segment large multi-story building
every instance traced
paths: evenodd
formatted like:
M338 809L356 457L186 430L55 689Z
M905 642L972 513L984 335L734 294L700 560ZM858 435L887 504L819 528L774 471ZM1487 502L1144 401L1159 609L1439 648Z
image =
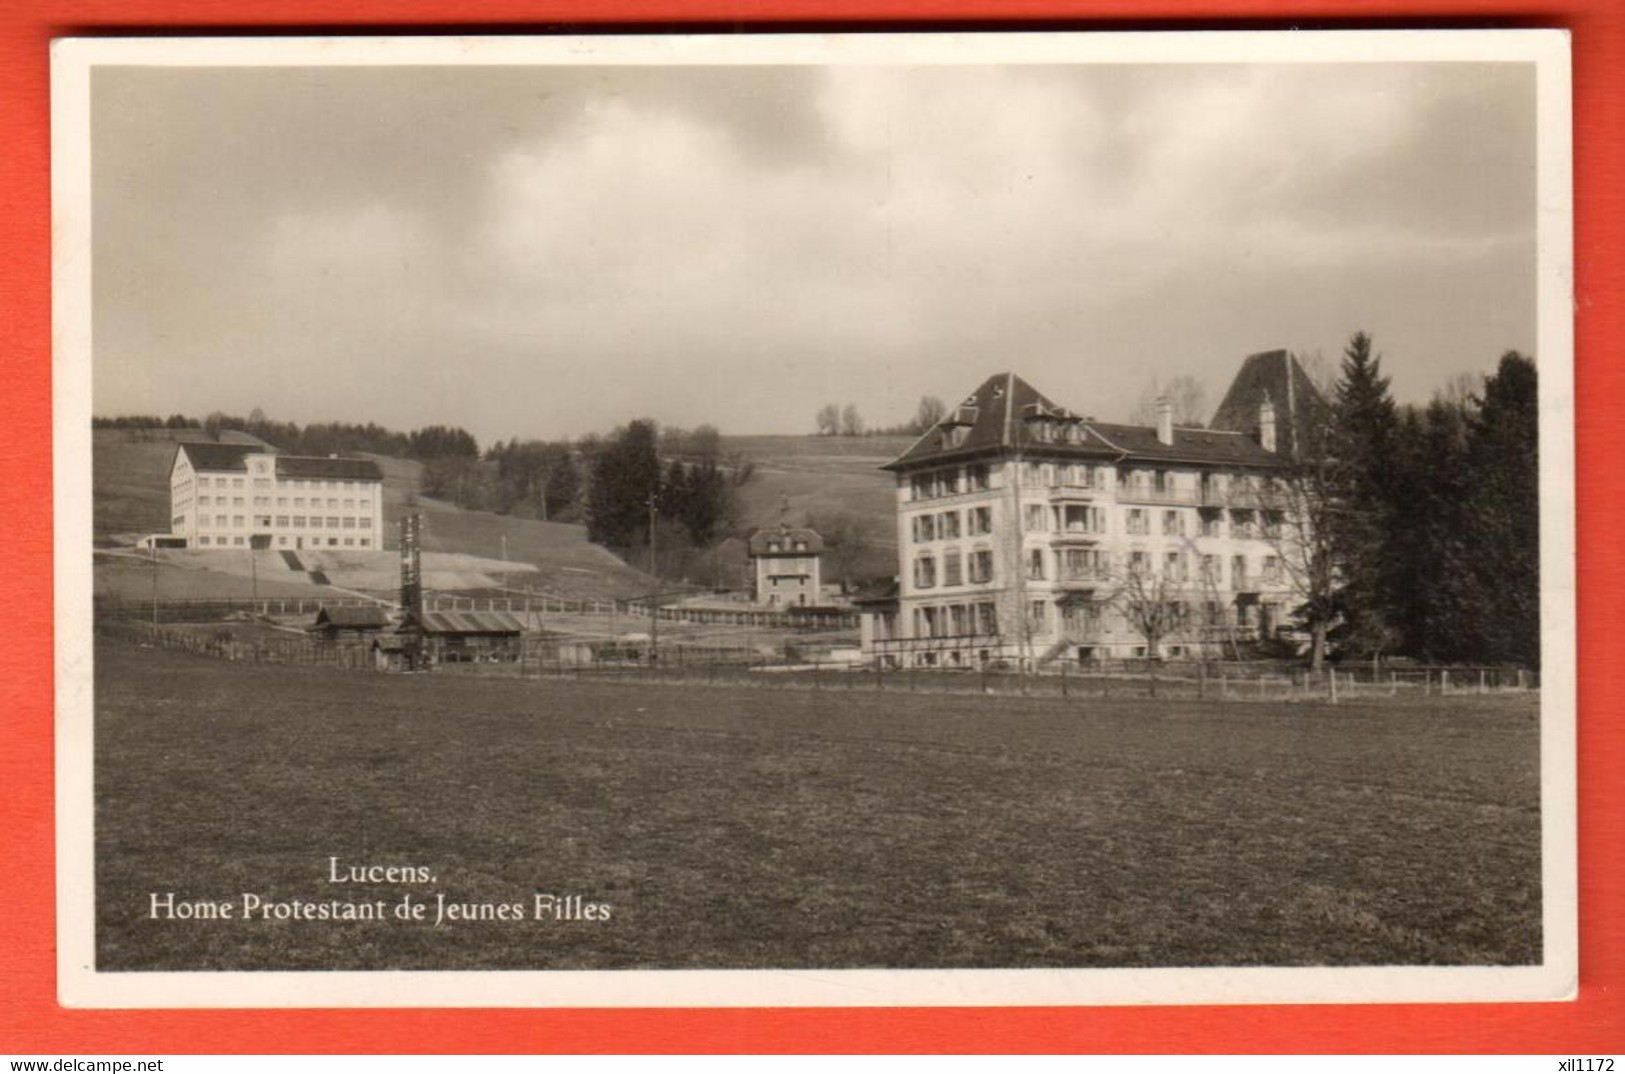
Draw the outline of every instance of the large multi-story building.
M1167 401L1159 402L1157 426L1102 423L1057 405L1013 373L991 376L886 469L896 475L899 574L894 593L861 601L863 651L883 666L970 667L996 662L1032 667L1102 658L1217 656L1278 632L1296 601L1290 557L1302 532L1288 516L1278 480L1299 450L1308 423L1324 420L1324 403L1295 359L1283 350L1249 356L1208 429L1175 428Z
M171 469L171 536L188 548L206 549L263 547L289 550L310 549L368 551L383 548L382 472L375 463L365 460L284 455L251 445L185 441L177 446Z

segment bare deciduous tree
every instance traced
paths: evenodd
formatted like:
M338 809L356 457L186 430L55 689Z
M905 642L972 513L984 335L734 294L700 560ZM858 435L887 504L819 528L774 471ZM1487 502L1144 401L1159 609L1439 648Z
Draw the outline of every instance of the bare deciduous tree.
M1337 617L1339 574L1333 542L1338 504L1333 485L1332 463L1322 437L1314 437L1305 444L1305 450L1283 471L1261 485L1260 502L1266 516L1262 532L1276 553L1299 604L1298 613L1311 637L1310 669L1318 671L1324 662L1328 634Z
M1119 574L1109 602L1122 616L1126 624L1145 641L1147 658L1160 659L1162 644L1170 638L1181 635L1189 624L1188 607L1183 598L1184 583L1166 571L1156 571L1148 559L1141 562L1129 561Z
M927 394L921 398L917 407L912 430L917 434L922 434L930 430L946 415L947 407L941 399Z
M1159 399L1166 397L1171 404L1174 424L1186 428L1202 428L1208 417L1205 389L1194 376L1180 374L1163 385L1155 375L1141 395L1130 419L1131 423L1144 426L1156 425Z

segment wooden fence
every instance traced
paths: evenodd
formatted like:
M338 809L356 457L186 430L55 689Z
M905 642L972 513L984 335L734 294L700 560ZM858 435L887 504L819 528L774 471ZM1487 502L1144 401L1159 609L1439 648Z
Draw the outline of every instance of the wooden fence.
M393 606L390 602L362 597L246 598L163 598L154 602L100 596L94 601L97 618L141 620L160 623L205 623L252 616L275 618L314 616L321 608ZM543 597L474 597L430 595L424 598L424 610L438 612L506 612L523 618L529 627L539 627L543 616L558 614L625 616L631 619L650 619L648 603L628 601L569 600ZM692 608L674 605L659 607L659 619L664 622L779 628L806 631L856 630L858 623L856 613L820 609L815 613L797 613L754 609Z
M971 694L1060 698L1135 698L1229 702L1366 702L1386 699L1522 693L1539 689L1539 675L1517 668L1463 668L1327 669L1315 673L1291 666L1218 662L1152 665L1142 661L1100 662L1084 670L1065 666L1038 674L1004 670L887 669L837 662L818 652L799 653L794 646L770 656L757 651L673 645L651 653L631 644L594 651L555 639L528 637L516 659L493 658L434 666L429 673L474 678L639 682L661 684L729 684L809 690ZM152 624L141 619L105 619L97 622L98 633L140 644L179 650L226 661L380 671L368 639L328 641L308 637L242 636L227 630Z

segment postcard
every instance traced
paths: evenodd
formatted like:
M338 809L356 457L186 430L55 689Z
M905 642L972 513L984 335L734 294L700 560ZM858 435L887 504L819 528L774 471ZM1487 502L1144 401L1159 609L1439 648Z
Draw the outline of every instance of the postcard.
M930 1006L1566 1000L1576 988L1573 276L1568 37L1559 31L1365 31L1296 33L983 33L60 40L53 52L59 998L76 1007Z

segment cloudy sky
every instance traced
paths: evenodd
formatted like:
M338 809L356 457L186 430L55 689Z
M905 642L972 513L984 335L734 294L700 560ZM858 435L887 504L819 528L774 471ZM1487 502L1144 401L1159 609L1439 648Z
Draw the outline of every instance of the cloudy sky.
M1196 375L1214 406L1244 354L1277 346L1334 356L1356 328L1373 333L1401 399L1420 400L1455 373L1489 370L1505 349L1535 350L1534 75L1529 64L996 67L100 68L93 81L95 411L102 414L264 410L279 419L463 424L480 438L579 435L641 416L738 432L807 432L820 402L855 402L871 424L904 421L922 393L959 398L989 374L1013 368L1061 403L1104 419L1125 417L1152 376Z

